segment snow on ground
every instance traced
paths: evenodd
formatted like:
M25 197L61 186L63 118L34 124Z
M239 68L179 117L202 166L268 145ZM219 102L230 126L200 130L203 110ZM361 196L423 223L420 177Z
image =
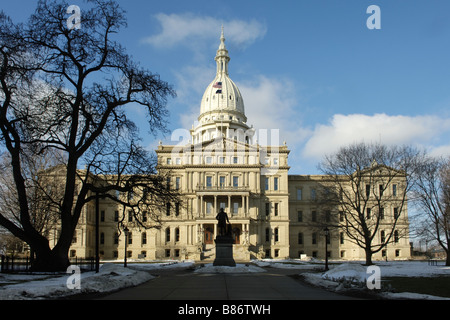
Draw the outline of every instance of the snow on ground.
M330 264L329 271L318 273L306 273L302 274L305 280L315 285L329 289L327 290L341 291L345 290L345 285L349 286L353 282L353 287L362 286L362 289L367 289L367 282L368 278L374 275L374 271L370 270L360 262L348 262L350 263ZM394 277L423 277L446 276L450 276L450 267L444 266L442 261L438 266L428 265L427 261L393 261L391 262L376 262L375 265L379 267L379 273L382 284L383 278ZM406 292L402 293L382 292L381 296L390 299L441 299L450 300L449 298L436 297L424 294L410 293Z
M80 273L79 283L77 281L75 273L61 274L15 275L0 275L0 282L14 282L18 281L17 283L0 286L0 300L26 300L62 298L66 296L77 294L97 293L114 291L123 288L137 285L149 280L154 277L148 272L135 270L114 264L105 264L100 268L99 273L91 272Z
M110 262L103 263L99 273L91 272L83 272L80 276L80 285L78 290L74 281L76 273L22 275L16 274L0 274L0 300L28 300L61 298L75 294L100 293L111 292L127 287L135 286L154 278L151 274L152 270L161 269L192 268L195 273L244 273L265 272L265 268L286 268L298 270L306 280L315 285L336 291L342 290L342 284L345 279L363 282L372 274L367 272L367 267L363 267L362 262L342 262L330 261L329 271L323 272L324 266L323 261L310 260L308 261L295 259L279 260L263 259L247 264L238 264L234 267L218 267L211 264L197 265L192 260L180 261L166 261L150 263L137 263L130 261L125 269L123 265ZM450 268L442 265L436 266L431 266L425 261L394 261L392 262L375 262L380 268L381 281L384 277L404 276L413 277L450 276ZM382 293L386 298L431 299L442 299L442 298L412 293Z

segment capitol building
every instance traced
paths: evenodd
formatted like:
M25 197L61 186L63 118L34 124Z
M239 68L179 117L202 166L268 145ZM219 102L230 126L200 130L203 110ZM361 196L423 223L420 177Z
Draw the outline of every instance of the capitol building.
M238 87L230 77L230 58L223 31L215 58L217 67L215 77L205 91L200 103L198 120L190 129L190 138L188 143L181 145L159 145L156 150L159 172L170 172L170 186L180 193L180 202L159 212L160 228L145 229L133 223L131 215L124 220L128 225L127 239L118 227L119 216L127 213L110 199L100 199L99 242L100 258L106 260L123 260L125 253L128 259L153 260L165 259L205 261L213 261L215 257L215 238L218 233L216 216L221 207L227 212L232 229L234 259L239 262L265 258L281 259L310 257L348 260L365 259L365 251L348 239L342 230L331 228L329 238L324 235L323 223L318 223L324 209L316 200L320 184L328 177L321 175L290 175L289 170L290 152L287 142L274 143L277 131L267 128L267 137L261 137L251 124L251 114L245 114L245 100ZM91 257L95 255L95 217L96 205L93 201L84 207L69 253L71 257ZM373 255L373 259L406 259L410 257L409 237L405 236L394 240L383 250ZM409 228L407 210L403 210L395 227L407 234ZM339 216L339 208L327 208L327 215ZM385 213L388 218L393 208L386 208ZM270 145L261 141L271 141Z

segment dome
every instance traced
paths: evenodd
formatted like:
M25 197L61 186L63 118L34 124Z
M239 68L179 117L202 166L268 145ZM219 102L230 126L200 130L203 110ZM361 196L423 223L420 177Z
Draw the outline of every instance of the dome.
M223 112L240 113L243 117L245 113L244 102L242 96L236 84L225 74L219 74L211 83L207 88L203 96L201 106L200 114L215 112Z
M244 102L238 86L230 79L228 72L228 64L230 60L225 44L225 38L222 30L221 42L215 60L217 64L217 72L215 78L206 89L201 102L201 107L199 119L199 122L212 121L210 120L221 118L231 119L245 123L247 120L245 114Z
M228 64L230 60L225 44L225 37L222 29L221 42L215 58L217 66L216 76L206 89L201 102L200 114L197 124L193 126L190 132L194 144L219 138L226 138L245 143L252 143L255 132L253 128L247 125L247 118L245 114L244 102L241 94L237 86L230 78L228 72Z

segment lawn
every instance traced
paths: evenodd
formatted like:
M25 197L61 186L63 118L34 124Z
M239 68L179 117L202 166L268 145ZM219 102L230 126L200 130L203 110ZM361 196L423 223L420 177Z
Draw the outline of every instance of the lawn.
M396 292L407 292L424 294L442 297L446 297L450 298L450 276L437 276L433 277L389 277L384 279L385 284L390 284Z

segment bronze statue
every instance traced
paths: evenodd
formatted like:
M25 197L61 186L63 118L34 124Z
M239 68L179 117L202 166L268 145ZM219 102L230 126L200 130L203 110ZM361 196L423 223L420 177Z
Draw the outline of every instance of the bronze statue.
M218 223L219 235L222 236L226 236L228 232L227 231L227 223L229 223L228 215L227 214L222 207L216 217L217 221L218 219Z

